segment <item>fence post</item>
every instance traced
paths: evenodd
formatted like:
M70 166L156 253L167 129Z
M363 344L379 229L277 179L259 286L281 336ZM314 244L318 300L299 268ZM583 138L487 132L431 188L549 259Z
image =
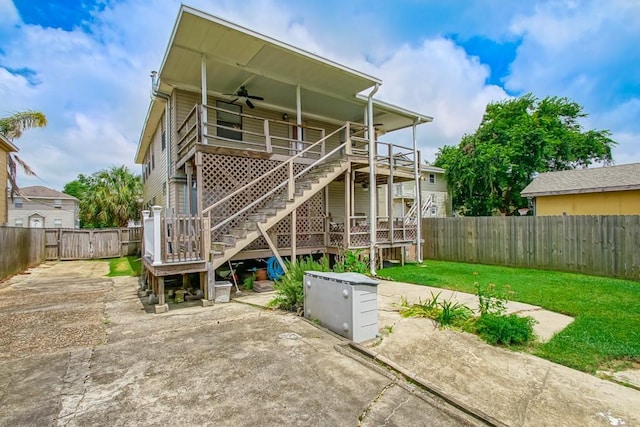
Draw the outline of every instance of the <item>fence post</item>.
M161 249L161 215L162 207L156 205L152 207L153 215L153 238L154 254L153 265L157 265L162 264Z

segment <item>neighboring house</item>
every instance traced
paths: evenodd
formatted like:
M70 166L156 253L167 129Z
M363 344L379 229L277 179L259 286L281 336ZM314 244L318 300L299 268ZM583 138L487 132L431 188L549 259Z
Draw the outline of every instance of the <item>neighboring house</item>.
M538 216L563 215L640 215L640 163L543 173L537 176L522 192L521 196L533 199L534 214Z
M450 199L448 195L447 186L444 169L424 164L421 168L421 202L422 208L421 217L425 218L432 217L446 217L451 214ZM391 209L395 218L406 218L406 220L415 220L417 207L415 201L415 186L414 181L407 181L394 184ZM387 199L386 194L386 187L379 198L379 212L389 212L389 207L381 204Z
M13 200L9 199L8 218L7 222L9 226L36 228L79 228L79 201L75 197L41 186L32 186L20 188L21 196L15 195Z
M292 257L307 254L337 254L346 249L364 249L379 265L381 249L415 246L419 225L378 212L377 191L366 191L418 179L413 166L420 156L416 148L416 125L432 121L431 117L373 99L382 80L184 5L180 9L160 70L152 73L152 98L134 160L143 166L143 205L154 212L145 212L145 253L142 261L159 291L166 275L200 273L201 287L205 290L206 275L232 260ZM393 132L413 127L413 139L393 141Z
M10 142L7 138L0 134L0 184L4 190L4 195L0 196L0 225L6 225L8 216L7 215L7 211L8 205L7 200L10 195L8 189L8 170L7 166L9 153L18 151L18 148Z

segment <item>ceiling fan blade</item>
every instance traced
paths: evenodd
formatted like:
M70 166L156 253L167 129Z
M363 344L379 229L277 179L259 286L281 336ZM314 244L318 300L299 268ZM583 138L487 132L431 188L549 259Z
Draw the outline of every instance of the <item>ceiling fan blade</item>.
M237 101L238 101L239 98L236 98L231 101L229 103L233 104Z
M264 101L264 98L259 96L247 95L247 98L253 99L255 100Z
M247 98L245 102L248 107L249 105L249 108L253 109L254 107L253 103L248 99Z

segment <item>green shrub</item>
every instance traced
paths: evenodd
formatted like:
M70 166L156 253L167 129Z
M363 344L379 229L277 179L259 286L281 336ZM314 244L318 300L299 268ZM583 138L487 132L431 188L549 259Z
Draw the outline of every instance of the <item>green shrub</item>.
M339 273L346 272L355 272L363 274L368 273L369 259L361 255L362 250L359 249L354 251L348 250L336 256L336 262L332 270Z
M252 290L256 277L255 273L254 273L250 276L245 278L243 282L244 288L246 290Z
M276 297L270 303L270 305L284 310L294 311L301 315L303 314L304 294L303 286L304 274L307 271L321 271L325 272L330 271L328 258L323 256L319 261L314 261L311 256L292 262L286 261L287 272L274 283L274 289L276 293Z
M507 315L489 314L485 314L477 318L474 327L477 334L486 341L491 344L516 345L526 344L534 338L533 327L536 322L532 317L520 317L515 314Z

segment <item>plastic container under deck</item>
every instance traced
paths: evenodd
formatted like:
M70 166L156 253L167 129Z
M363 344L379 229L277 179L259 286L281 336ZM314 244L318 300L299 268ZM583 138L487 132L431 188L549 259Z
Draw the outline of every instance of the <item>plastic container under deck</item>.
M321 325L338 334L356 342L362 342L375 338L378 332L377 287L379 282L359 273L348 273L316 272L310 271L305 273L304 280L304 314L306 318L319 321Z

